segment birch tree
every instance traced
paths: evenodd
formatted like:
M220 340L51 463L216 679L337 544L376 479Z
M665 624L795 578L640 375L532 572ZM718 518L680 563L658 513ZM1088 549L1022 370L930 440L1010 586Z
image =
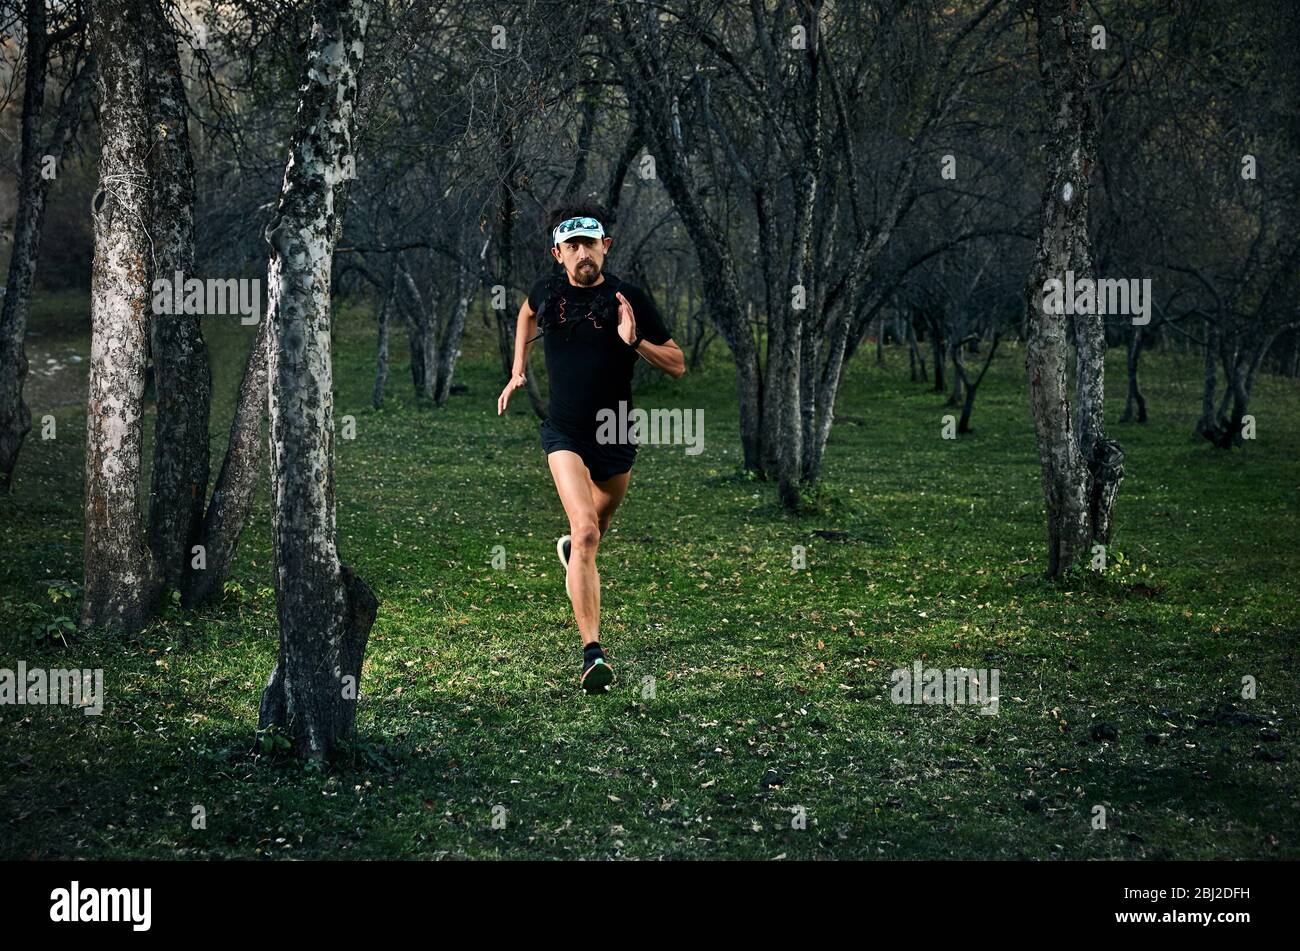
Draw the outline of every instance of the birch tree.
M260 702L259 731L273 729L290 738L297 756L319 761L352 732L365 645L378 605L368 586L340 559L336 548L332 374L330 335L330 295L332 256L341 208L336 201L354 166L355 113L369 7L365 0L320 0L315 5L305 64L298 91L298 110L278 206L266 233L271 252L268 274L268 360L272 518L275 587L280 628L280 652Z
M145 367L149 332L152 194L147 168L150 145L145 33L140 28L150 17L147 0L99 0L92 9L91 30L100 96L101 157L98 189L93 201L94 257L91 294L92 343L89 373L85 483L85 588L81 624L133 631L148 623L163 588L151 551L143 544L139 500Z
M1040 227L1035 256L1026 290L1028 320L1026 362L1029 378L1030 402L1046 497L1048 541L1048 577L1058 577L1094 542L1109 543L1115 499L1123 473L1123 454L1118 444L1105 437L1103 420L1105 334L1100 316L1082 314L1075 320L1077 424L1073 418L1067 379L1066 316L1048 311L1044 291L1049 278L1064 282L1071 270L1076 281L1094 278L1088 214L1089 178L1096 164L1098 129L1089 99L1086 22L1083 7L1077 0L1036 0L1039 68L1048 111L1047 181L1042 195Z

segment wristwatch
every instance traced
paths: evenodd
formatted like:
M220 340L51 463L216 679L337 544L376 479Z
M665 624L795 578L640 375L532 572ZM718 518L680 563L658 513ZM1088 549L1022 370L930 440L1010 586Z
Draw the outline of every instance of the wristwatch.
M644 336L638 330L634 339L630 345L632 349L637 350L640 343L644 340Z

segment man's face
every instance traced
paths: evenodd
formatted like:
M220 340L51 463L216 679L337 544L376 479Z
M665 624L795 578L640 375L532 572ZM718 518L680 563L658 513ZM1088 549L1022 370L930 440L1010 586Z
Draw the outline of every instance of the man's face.
M552 247L552 253L555 258L564 268L571 282L576 285L589 286L595 284L600 278L603 268L603 263L613 238L607 237L599 239L583 236L566 240Z

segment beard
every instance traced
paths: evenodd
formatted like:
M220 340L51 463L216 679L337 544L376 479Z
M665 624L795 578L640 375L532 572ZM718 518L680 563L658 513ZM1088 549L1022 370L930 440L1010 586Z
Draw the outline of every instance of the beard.
M576 283L583 286L589 286L594 284L600 278L601 272L601 267L593 262L588 261L580 264L576 267L573 278Z

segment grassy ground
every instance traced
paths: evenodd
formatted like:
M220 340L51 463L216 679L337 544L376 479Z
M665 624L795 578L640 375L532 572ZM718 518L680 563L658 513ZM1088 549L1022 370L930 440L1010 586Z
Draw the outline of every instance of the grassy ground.
M525 399L499 420L490 342L479 322L458 378L469 390L435 413L412 401L406 364L394 365L386 407L370 408L373 328L365 314L344 314L337 336L335 417L356 416L356 440L338 440L339 547L382 601L365 663L357 743L326 772L253 751L257 703L277 647L264 485L223 604L196 614L174 608L139 638L33 639L33 617L75 616L76 602L48 603L48 579L80 580L85 337L76 300L45 299L34 318L34 379L28 389L36 418L55 416L56 439L28 438L14 495L0 502L0 666L104 668L107 705L99 718L60 707L0 707L0 857L152 857L1119 858L1300 857L1296 759L1300 394L1295 382L1263 377L1255 401L1259 440L1227 455L1188 438L1198 404L1199 361L1144 358L1152 423L1112 428L1128 452L1110 571L1056 586L1043 582L1043 506L1020 350L1003 348L980 396L972 434L956 442L940 438L943 398L907 380L905 352L861 353L847 371L821 491L811 511L794 517L775 507L773 487L741 478L733 379L722 359L680 381L654 380L638 394L639 406L705 407L706 451L643 447L627 499L602 547L603 635L621 679L613 694L589 699L577 690L578 640L552 546L565 527ZM890 671L914 663L1000 670L1000 709L891 704ZM217 322L209 328L218 395L212 447L219 458L249 331ZM1109 366L1110 420L1122 410L1122 362ZM1256 678L1258 699L1241 699L1242 677ZM806 568L791 568L795 546L805 546ZM1106 829L1092 828L1096 805L1106 809Z

